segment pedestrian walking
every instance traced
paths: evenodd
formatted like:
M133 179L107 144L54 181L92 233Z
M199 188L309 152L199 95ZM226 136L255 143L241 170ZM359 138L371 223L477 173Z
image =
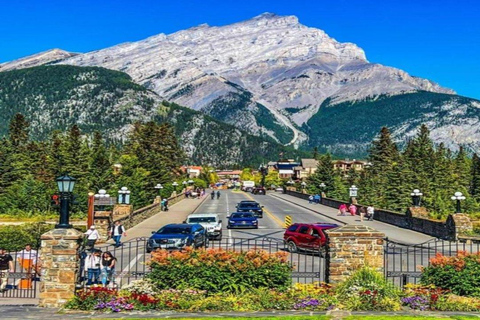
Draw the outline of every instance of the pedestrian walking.
M320 203L320 196L317 192L317 194L315 194L314 199L315 203L318 204Z
M120 242L122 236L126 236L126 231L124 227L121 223L118 219L110 229L109 232L110 237L115 241L115 247L119 247L122 245L121 240Z
M362 223L364 219L364 218L366 215L366 208L363 206L361 206L359 210L360 220Z
M373 221L374 213L374 207L372 206L368 206L367 209L367 215L368 221Z
M40 265L38 259L38 254L37 250L33 250L30 244L27 244L24 249L17 253L17 260L19 264L24 270L25 272L33 278L35 274L36 273L40 275Z
M109 285L114 286L113 276L114 276L115 269L116 259L112 254L110 251L107 251L102 254L101 259L101 281L103 286L106 287Z
M347 207L345 203L342 203L339 207L339 214L340 216L344 216L346 215Z
M216 194L217 195L217 199L221 198L220 197L220 191L218 190Z
M166 197L164 200L163 198L164 204L164 211L166 211L166 213L169 209L168 205L169 206L168 200Z
M10 272L14 272L13 259L11 255L7 253L5 249L4 248L0 248L0 292L5 292L7 286L9 274Z
M357 211L357 207L352 203L348 208L348 210L351 215L351 216L355 216Z
M100 235L96 229L94 225L92 225L84 234L87 238L87 242L86 246L93 250L94 246L96 242L100 237Z
M86 257L85 262L84 269L87 270L87 285L89 286L93 284L98 284L100 280L101 266L101 251L97 249L95 250L94 250Z
M314 196L310 195L308 198L309 202L309 204L313 204L312 203L314 199Z
M213 200L215 196L215 192L216 191L212 190L211 195L211 199Z

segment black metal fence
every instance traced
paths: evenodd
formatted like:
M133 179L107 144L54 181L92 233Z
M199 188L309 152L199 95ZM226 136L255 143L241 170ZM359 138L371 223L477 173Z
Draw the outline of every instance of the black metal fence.
M469 253L475 253L480 251L480 243L468 243L456 241L450 241L439 239L434 239L420 244L412 245L403 244L386 239L385 244L384 270L386 278L390 280L398 286L403 286L409 283L419 283L421 275L421 268L429 265L429 261L439 253L445 256L455 256L460 250Z
M7 252L4 254L0 253L0 298L36 298L39 287L38 286L40 280L41 264L39 259L37 250L32 249L28 251L24 250L17 252Z
M148 262L151 256L146 249L148 238L137 238L123 243L122 247L116 247L112 245L108 245L96 246L95 249L101 250L102 254L108 251L115 257L116 261L115 267L109 275L105 269L102 273L101 268L94 273L88 271L89 268L87 256L93 253L91 248L82 248L79 254L81 258L80 265L80 276L78 280L78 288L83 288L89 285L103 285L113 288L120 288L128 284L132 281L142 279L149 271ZM308 283L320 281L325 281L325 258L317 251L315 252L306 252L288 253L288 261L294 268L292 275L292 281L295 283ZM208 244L208 248L222 248L226 250L245 251L256 249L264 250L269 253L282 252L288 252L284 244L282 239L270 238L253 239L231 238L224 238L220 241L214 240L210 240Z

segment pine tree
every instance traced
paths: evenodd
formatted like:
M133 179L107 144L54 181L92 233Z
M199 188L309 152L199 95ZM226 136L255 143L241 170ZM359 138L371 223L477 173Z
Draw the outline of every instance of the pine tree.
M112 164L110 163L108 154L103 140L102 135L99 131L94 131L93 138L90 156L89 159L89 172L90 188L94 190L98 190L106 186L111 184L113 172L112 171Z
M324 191L329 195L330 193L334 191L336 186L335 181L335 177L336 175L334 171L331 155L328 153L319 156L318 162L316 170L307 180L307 184L310 192L317 193ZM325 189L321 190L320 186L323 182L325 185Z
M480 196L480 159L476 153L475 153L472 158L471 182L469 191L472 196L478 199Z

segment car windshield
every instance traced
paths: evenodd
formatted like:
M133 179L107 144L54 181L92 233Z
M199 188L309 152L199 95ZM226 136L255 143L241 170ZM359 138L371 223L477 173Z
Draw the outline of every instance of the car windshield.
M190 234L191 232L191 228L185 227L164 227L157 231L157 234Z
M252 218L254 217L252 213L236 213L231 215L232 218Z
M192 217L188 219L188 223L214 223L216 222L216 218L214 217Z
M258 205L254 203L243 203L239 205L241 206L239 207L245 207L249 208L250 207L255 208L253 207L258 207Z

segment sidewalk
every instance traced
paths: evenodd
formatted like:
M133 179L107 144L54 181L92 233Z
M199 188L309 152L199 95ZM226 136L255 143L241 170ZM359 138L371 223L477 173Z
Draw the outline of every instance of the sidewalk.
M308 200L304 200L287 194L269 193L267 195L290 203L312 211L320 215L335 221L339 224L342 225L346 224L359 225L363 224L372 227L378 231L383 232L391 240L406 244L420 244L435 238L434 237L410 230L401 228L393 225L377 221L367 221L365 218L363 222L360 221L360 216L338 216L338 208L334 208L318 204L309 204Z
M15 319L22 320L38 320L47 319L51 320L76 319L120 319L125 318L129 319L156 318L190 318L206 319L232 317L250 317L253 319L260 317L276 318L282 316L310 316L331 315L335 319L341 319L345 316L349 315L366 316L396 316L401 315L406 316L417 317L422 316L447 318L462 316L479 317L478 313L474 312L435 312L427 311L423 312L415 311L381 312L368 312L370 311L358 312L339 311L333 312L299 311L272 311L250 312L209 312L187 313L168 311L110 313L71 311L66 312L62 310L20 306L0 306L1 320L11 320Z
M198 208L207 198L207 196L202 197L204 198L198 199L186 198L170 206L169 211L165 212L162 211L155 215L143 221L130 229L126 230L127 236L122 238L122 241L126 241L137 238L144 237L150 237L152 231L156 231L163 226L170 223L182 223L186 218L190 214ZM112 239L106 243L114 243Z

